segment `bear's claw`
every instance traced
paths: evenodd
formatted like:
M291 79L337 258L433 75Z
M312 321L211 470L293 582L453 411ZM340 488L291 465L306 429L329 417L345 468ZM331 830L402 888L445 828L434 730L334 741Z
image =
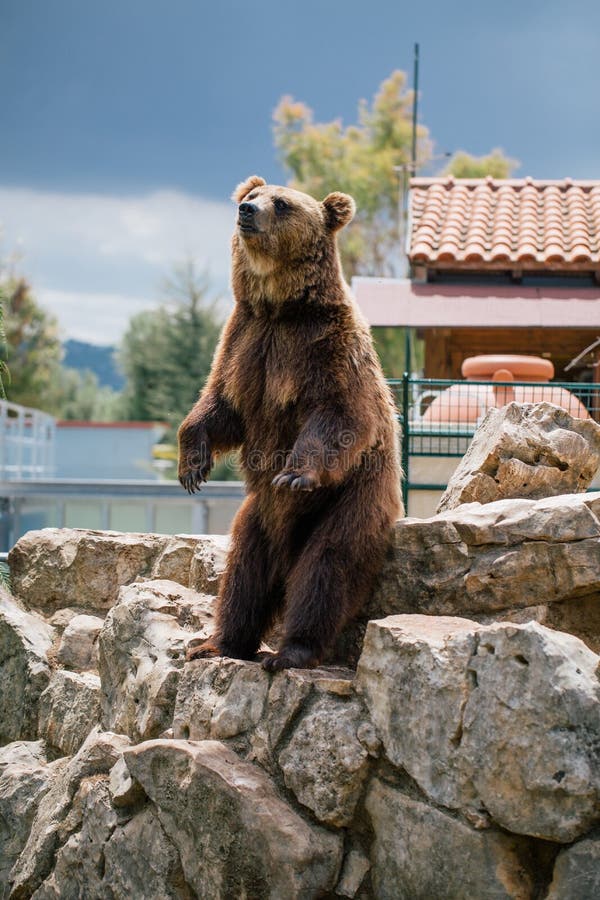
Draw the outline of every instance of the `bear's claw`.
M319 659L310 648L300 645L290 645L287 647L283 647L279 652L266 655L261 660L264 669L271 672L276 672L288 668L311 668L319 665Z
M182 485L189 494L193 494L201 489L202 484L207 481L206 475L203 471L198 469L187 473L187 474L180 476L179 480Z
M283 471L273 478L272 484L277 490L286 487L294 491L311 491L320 486L317 474L309 472L301 473L295 471Z

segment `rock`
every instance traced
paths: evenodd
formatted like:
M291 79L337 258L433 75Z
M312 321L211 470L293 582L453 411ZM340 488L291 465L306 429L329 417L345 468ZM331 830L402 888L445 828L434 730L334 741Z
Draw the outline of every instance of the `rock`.
M285 898L290 900L320 896L332 890L337 880L341 860L342 838L309 824L281 799L270 779L256 766L240 760L235 753L218 741L164 741L154 740L130 749L124 755L129 770L156 806L161 824L179 852L186 881L202 900L220 900L224 897Z
M154 808L148 806L124 824L117 826L104 847L105 872L104 881L111 886L112 893L111 898L147 898L151 900L194 900L194 895L186 883L178 853L161 826Z
M117 603L108 614L99 638L99 670L102 686L104 727L127 734L136 741L157 736L171 726L178 682L184 662L184 652L189 633L183 626L198 629L202 626L207 637L212 629L212 600L180 585L170 581L146 581L122 588Z
M38 703L40 695L48 684L50 673L47 655L52 646L55 634L53 629L37 616L22 610L4 590L0 589L0 745L19 740L34 740L37 736Z
M569 847L562 849L556 859L552 881L547 895L547 900L596 900L600 895L600 834L596 832Z
M48 765L43 741L11 743L0 749L0 897L6 896L9 872L25 845L36 809L42 797L48 790L53 769Z
M369 860L361 851L353 850L346 855L340 879L335 892L337 895L351 898L355 897L367 873L371 867Z
M137 803L143 798L144 794L142 788L136 781L132 779L124 759L120 757L110 771L109 778L109 790L111 801L114 807L127 807Z
M120 586L133 582L138 577L149 576L155 561L169 540L168 536L147 534L129 534L107 531L47 528L40 531L31 531L20 538L9 554L12 587L15 595L23 599L28 607L41 610L48 615L62 607L72 607L80 611L89 611L102 615L115 603Z
M159 580L168 580L176 582L186 587L190 587L190 571L195 551L199 543L203 543L205 539L188 535L178 535L169 539L166 545L154 563L151 575L152 579Z
M374 896L379 900L428 900L432 898L459 900L466 898L488 898L512 900L529 900L533 895L534 879L522 862L527 850L523 839L491 829L477 831L450 815L407 796L379 779L374 779L367 794L366 807L375 836L371 874Z
M357 732L367 717L361 703L356 700L347 701L319 695L297 724L287 745L278 758L284 777L285 783L303 805L311 809L319 820L331 826L343 827L351 824L369 769L369 753L358 739Z
M490 626L480 638L476 654L470 663L477 685L470 695L464 709L461 754L473 775L473 783L480 799L495 821L508 830L560 842L569 842L580 836L600 820L600 707L599 658L576 638L532 623L522 626L502 625Z
M103 618L87 615L76 615L70 619L63 632L56 655L56 659L59 664L69 669L79 672L98 669L98 637L104 622Z
M270 684L270 677L260 664L225 658L191 661L185 667L180 680L173 720L173 731L175 738L202 740L209 738L221 740L237 736L255 728L262 716Z
M79 790L82 781L96 775L108 773L130 742L126 737L94 730L88 737L76 755L70 759L65 758L56 762L49 788L40 801L34 816L26 844L10 875L12 887L11 900L26 900L51 873L56 855L59 850L82 822L77 810L72 811L73 800Z
M81 746L92 729L100 723L101 709L100 677L91 673L77 673L58 670L53 673L47 688L40 697L39 706L39 723L38 734L46 740L49 746L62 755L73 755Z
M365 613L370 619L406 611L433 615L457 615L488 614L503 610L555 603L600 595L600 522L594 510L600 510L600 493L531 500L503 500L484 505L471 504L425 519L403 519L396 523L393 547L385 564L377 590Z
M536 624L482 626L467 620L419 616L398 616L370 623L357 674L357 689L362 693L391 764L406 770L429 799L452 809L460 809L473 820L488 813L503 829L560 842L573 841L600 820L600 685L598 681L598 657L576 638Z
M526 497L533 499L587 490L600 466L600 426L591 419L574 418L562 408L549 403L523 404L513 402L501 408L490 408L476 432L466 453L451 478L438 506L438 513L466 503L477 502L486 503L500 499Z
M70 828L76 827L58 851L51 874L34 893L36 900L77 900L84 897L107 898L111 897L105 878L104 854L105 846L118 822L117 812L110 805L107 778L84 778L74 796L69 819Z
M388 758L396 767L405 769L427 796L442 805L453 809L476 806L477 798L461 754L460 743L464 707L473 685L469 665L476 652L479 635L485 628L465 619L416 616L391 617L369 623L357 672L357 689L363 696Z
M228 535L212 535L199 537L190 567L189 583L190 587L201 593L217 595L220 579L225 569L230 540Z
M347 670L321 668L309 670L289 669L274 676L268 675L259 663L223 658L187 662L180 679L173 720L173 735L178 739L234 741L235 748L249 754L249 758L258 762L268 771L274 771L277 765L275 751L298 717L308 698L314 695L333 698L347 697L353 694L353 673ZM332 702L331 709L337 708Z

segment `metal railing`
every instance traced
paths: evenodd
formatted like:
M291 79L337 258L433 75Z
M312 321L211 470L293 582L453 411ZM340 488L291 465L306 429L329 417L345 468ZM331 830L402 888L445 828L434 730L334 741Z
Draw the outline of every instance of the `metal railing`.
M0 480L10 480L37 479L51 476L54 470L55 420L52 416L39 410L29 408L4 400L0 400Z
M212 481L204 485L201 494L188 496L177 481L163 482L139 480L109 480L101 481L66 479L0 482L0 551L6 551L27 531L48 527L78 527L116 531L202 534L227 531L231 518L245 495L244 485L239 482Z
M448 480L416 480L412 478L413 460L420 457L436 457L447 461L464 455L478 426L490 408L503 406L513 401L521 403L535 403L544 401L564 408L574 418L591 418L600 423L600 383L455 381L451 380L415 378L406 375L401 379L389 380L396 401L402 428L402 462L405 475L404 488L405 506L410 490L444 490ZM445 471L438 466L437 473Z

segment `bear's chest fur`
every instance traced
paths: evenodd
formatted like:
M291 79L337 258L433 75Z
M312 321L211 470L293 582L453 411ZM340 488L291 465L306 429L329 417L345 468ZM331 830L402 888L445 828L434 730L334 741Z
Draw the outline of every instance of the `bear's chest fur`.
M261 319L251 319L237 337L235 349L226 363L225 384L225 396L244 419L274 415L294 406L305 397L311 382L309 371L306 364L311 342L302 331L292 324Z

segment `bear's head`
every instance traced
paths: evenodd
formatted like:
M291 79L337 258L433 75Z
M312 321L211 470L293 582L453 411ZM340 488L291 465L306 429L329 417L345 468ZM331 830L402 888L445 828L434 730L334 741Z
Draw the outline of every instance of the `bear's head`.
M335 234L353 219L355 211L354 198L339 192L330 193L321 203L308 194L286 187L266 184L265 180L257 176L252 176L235 188L232 198L238 205L238 214L236 234L247 255L250 265L257 273L273 271L274 268L302 263L323 252L327 245L335 246Z

